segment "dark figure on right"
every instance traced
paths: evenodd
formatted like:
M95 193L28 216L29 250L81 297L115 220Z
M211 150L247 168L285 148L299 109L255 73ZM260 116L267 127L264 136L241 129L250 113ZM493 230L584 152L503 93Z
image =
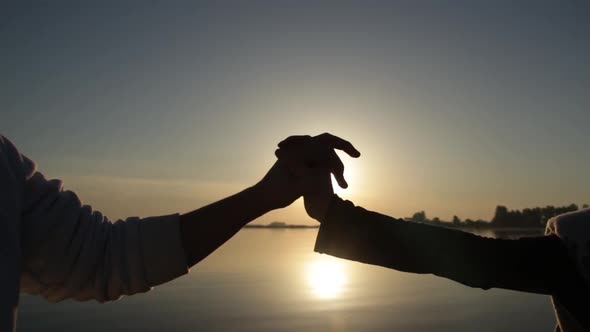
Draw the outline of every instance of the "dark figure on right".
M337 156L323 144L321 137L293 136L280 143L277 156L287 162L308 190L304 197L306 210L310 216L321 223L315 246L315 251L346 259L408 272L434 275L447 278L468 286L485 289L500 288L552 296L558 323L557 332L590 331L590 317L588 310L590 295L590 208L558 216L549 221L545 236L512 240L487 238L456 230L397 219L355 206L352 202L343 200L333 193L329 170L342 165Z

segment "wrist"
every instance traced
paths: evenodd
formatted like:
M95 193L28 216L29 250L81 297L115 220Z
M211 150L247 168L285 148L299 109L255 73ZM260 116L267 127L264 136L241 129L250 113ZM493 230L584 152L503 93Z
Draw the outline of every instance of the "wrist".
M325 222L330 216L331 215L331 211L337 200L341 200L340 199L336 194L332 194L326 201L324 208L321 215L319 216L317 220L321 223Z
M257 184L247 189L246 190L251 197L254 204L260 209L263 214L282 207L276 198L276 195L273 195L271 191L267 190L262 183L257 183Z
M309 216L321 223L325 221L328 215L331 206L335 196L333 193L327 194L323 193L321 194L309 194L304 196L304 202L305 208Z

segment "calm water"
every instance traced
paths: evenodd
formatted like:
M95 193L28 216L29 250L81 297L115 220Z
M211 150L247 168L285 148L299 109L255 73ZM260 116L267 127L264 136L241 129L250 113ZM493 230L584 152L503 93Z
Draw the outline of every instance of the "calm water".
M468 288L434 276L408 274L333 258L312 252L317 229L246 229L192 270L190 274L152 291L105 304L90 302L81 303L69 301L57 304L48 304L42 299L26 295L22 296L19 316L19 331L112 331L127 330L180 331L552 331L555 321L548 297L500 290L486 291Z

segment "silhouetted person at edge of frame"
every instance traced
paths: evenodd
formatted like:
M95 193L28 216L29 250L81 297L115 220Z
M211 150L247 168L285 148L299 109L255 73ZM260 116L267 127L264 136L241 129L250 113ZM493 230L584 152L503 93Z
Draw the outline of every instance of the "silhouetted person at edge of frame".
M352 202L343 200L333 193L330 177L330 165L326 156L335 153L317 137L303 136L292 136L280 143L277 155L301 181L309 185L304 196L305 208L309 215L321 223L315 246L315 251L347 259L413 273L432 274L453 280L465 285L484 289L501 288L532 293L551 295L558 322L557 331L567 332L578 331L590 331L590 209L565 214L551 219L548 223L545 236L512 240L486 238L460 231L397 219L357 207Z
M125 221L112 222L100 213L81 203L72 191L63 191L60 180L46 180L31 160L22 155L8 139L0 135L0 332L15 330L19 291L41 295L53 303L64 299L108 301L127 295L149 291L151 287L164 283L187 273L189 268L207 256L230 238L249 222L274 209L286 207L302 195L303 187L278 160L260 182L232 196L189 213L145 218L129 218ZM329 134L321 140L323 146L341 147L345 141ZM345 148L346 152L358 158L359 154L349 143ZM336 169L334 176L344 182L342 169Z

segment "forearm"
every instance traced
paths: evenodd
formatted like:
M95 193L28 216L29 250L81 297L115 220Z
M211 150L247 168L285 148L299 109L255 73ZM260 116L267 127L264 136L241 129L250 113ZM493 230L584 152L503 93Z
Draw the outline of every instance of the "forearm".
M234 195L204 207L180 216L180 227L182 243L186 253L187 265L192 266L206 257L232 237L242 228L251 221L272 210L271 205L260 188L255 185L242 191Z
M485 238L459 231L396 219L357 207L336 197L330 207L327 218L321 225L316 246L316 251L362 262L414 273L430 273L451 279L466 285L485 289L496 287L537 293L550 294L560 282L573 268L568 262L566 250L557 238L548 237L514 240L504 240Z

